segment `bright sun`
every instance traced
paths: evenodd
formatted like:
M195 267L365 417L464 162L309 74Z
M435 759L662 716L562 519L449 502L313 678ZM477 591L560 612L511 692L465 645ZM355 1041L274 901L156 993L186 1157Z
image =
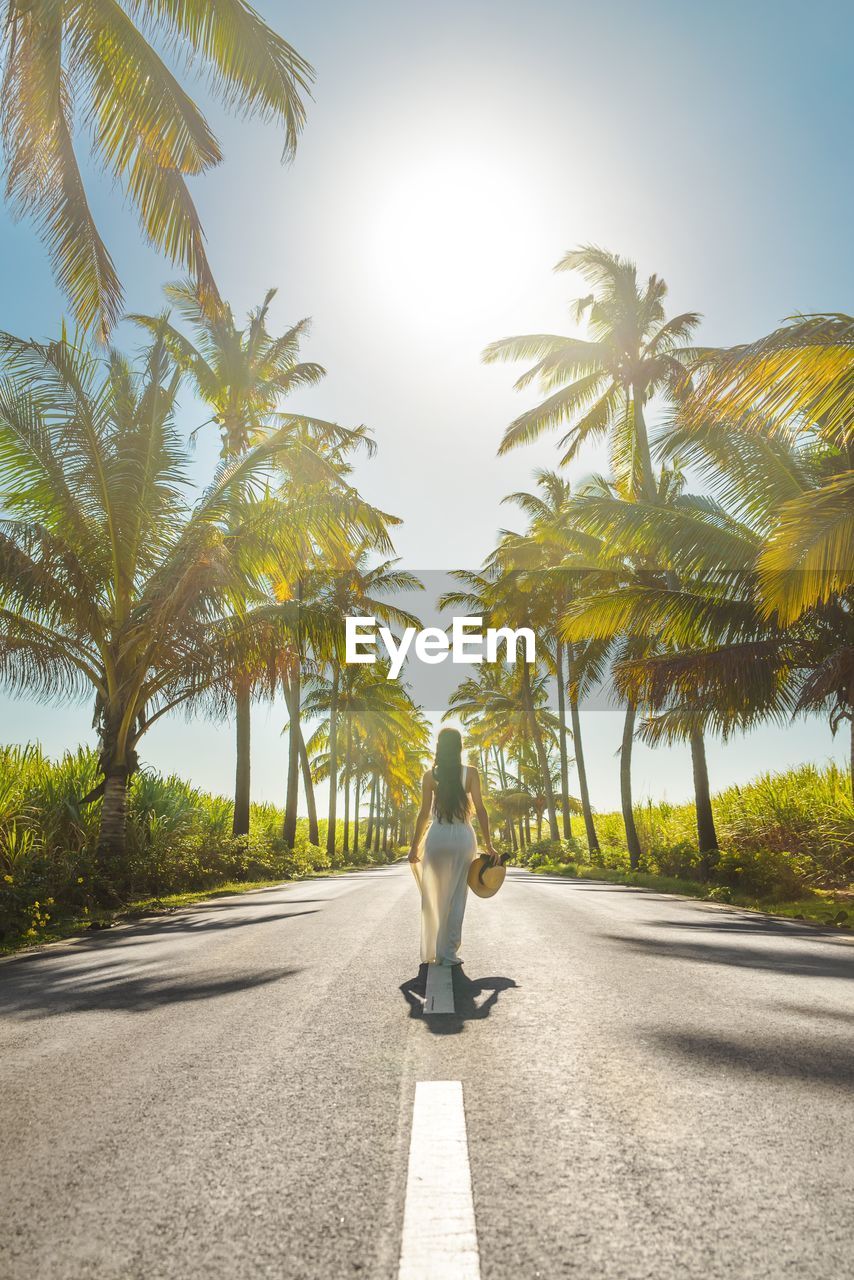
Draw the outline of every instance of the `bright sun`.
M407 156L406 163L394 167L378 193L364 247L366 264L386 304L407 305L428 325L468 316L472 321L506 295L518 273L526 271L535 206L518 171L501 155L482 146L450 142L429 151Z

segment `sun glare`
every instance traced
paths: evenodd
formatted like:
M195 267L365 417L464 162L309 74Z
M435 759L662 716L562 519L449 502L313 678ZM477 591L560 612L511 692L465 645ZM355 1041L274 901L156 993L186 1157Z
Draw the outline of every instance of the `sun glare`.
M506 158L473 144L457 144L410 156L405 165L395 168L378 194L365 244L365 264L386 304L405 306L425 323L451 322L455 328L467 319L472 323L527 274L528 252L537 218L524 180L506 164Z

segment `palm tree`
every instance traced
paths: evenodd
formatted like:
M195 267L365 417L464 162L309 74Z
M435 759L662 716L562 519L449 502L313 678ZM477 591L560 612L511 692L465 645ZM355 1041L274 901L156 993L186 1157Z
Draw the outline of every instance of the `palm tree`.
M502 339L489 345L483 354L486 362L533 359L537 361L515 384L519 391L536 382L548 397L515 419L506 430L498 452L503 454L568 421L571 429L560 441L562 466L574 459L583 442L606 435L611 449L612 469L617 478L631 477L631 486L650 497L656 492L644 408L658 392L677 393L684 383L685 363L693 353L685 344L700 320L696 313L685 313L666 320L663 303L668 290L665 282L654 274L640 287L635 263L589 245L566 254L557 264L556 271L578 271L595 290L574 303L575 320L588 319L591 339L542 334Z
M649 742L671 741L709 726L726 738L736 729L748 729L769 718L782 722L798 714L826 714L834 732L846 721L852 726L851 759L854 789L854 620L845 594L823 598L783 627L778 615L768 617L762 576L754 570L763 563L768 545L777 541L781 514L797 502L807 509L809 493L821 493L846 459L839 451L783 439L772 428L763 438L754 420L688 426L667 440L712 485L713 497L684 497L668 511L636 505L608 522L609 538L625 548L656 545L658 557L675 567L681 588L664 590L653 580L611 594L610 600L589 601L573 624L595 632L617 626L664 640L658 651L617 665L617 683L626 694L644 702L648 715L641 732Z
M503 791L519 791L521 774L534 763L540 771L539 793L543 794L550 821L550 839L558 839L554 792L552 751L559 727L558 720L548 709L549 693L547 672L530 669L534 665L521 660L515 666L483 665L478 668L476 675L462 682L451 696L444 718L458 717L469 731L472 725L486 725L485 740L495 747L499 770L499 783ZM477 586L479 576L456 570L453 576L464 582L479 595L484 588ZM512 779L502 756L505 749L511 752L517 762L517 777ZM455 593L450 593L439 602L441 608L459 598ZM470 594L464 607L472 608L473 598ZM531 793L523 788L530 806Z
M467 614L484 618L488 625L519 627L544 621L548 611L548 602L527 590L515 571L502 572L496 561L492 561L481 574L454 570L451 575L464 589L443 593L438 603L440 609L464 609ZM552 783L542 716L538 715L538 702L535 690L546 683L523 652L517 661L519 676L519 691L529 730L541 771L546 797L551 840L559 838L556 803Z
M145 36L150 33L159 44L182 51L228 108L278 123L284 130L284 158L293 156L305 117L304 101L313 79L312 67L243 0L228 4L201 0L131 0L125 7L100 0L60 3L55 0L7 0L0 45L3 67L0 127L6 164L6 194L14 214L33 217L48 250L56 279L71 303L77 322L105 341L122 312L122 289L113 260L95 225L74 146L82 126L89 133L95 162L112 177L135 209L146 240L186 270L211 299L217 294L205 251L202 225L184 180L216 166L223 154L204 116Z
M702 431L705 423L740 423L742 439L753 437L767 458L768 442L819 439L838 459L820 485L784 497L775 529L768 539L758 565L764 612L788 626L806 611L854 588L854 318L841 314L804 316L754 343L709 353L695 369L698 385L682 409L681 420L691 432Z
M316 655L316 672L311 681L311 706L314 713L328 717L328 756L329 798L327 832L327 852L331 859L335 853L339 767L339 719L343 661L345 617L372 615L387 626L421 626L418 618L394 605L387 597L393 592L419 590L424 586L414 575L397 567L400 562L393 560L370 564L371 543L363 540L345 551L344 562L333 572L321 573L317 585L318 594L335 618L334 636L327 651Z
M97 793L103 796L98 853L102 866L124 851L127 781L137 767L136 746L147 728L174 708L207 698L224 686L239 654L258 648L260 632L269 624L249 607L240 617L233 614L234 599L251 600L268 564L274 514L266 503L236 532L230 518L235 493L269 476L276 454L288 446L286 428L233 463L223 464L201 498L192 508L185 497L187 456L173 422L179 375L171 372L163 341L155 341L138 371L114 350L104 363L68 337L46 345L6 335L0 341L9 375L0 385L0 503L7 514L0 530L0 676L9 687L48 699L94 694L102 781ZM280 604L276 616L278 626L289 611Z
M539 579L552 604L548 628L553 640L553 661L558 689L559 742L561 762L561 798L564 835L570 839L571 829L568 778L569 761L565 717L565 705L568 697L576 768L588 849L591 855L600 853L590 801L582 738L579 698L584 673L590 674L600 655L588 642L566 642L558 634L558 621L566 609L570 596L582 591L589 575L586 567L574 572L567 558L596 548L572 531L569 516L572 493L570 483L553 471L539 470L535 473L538 493L519 492L508 495L504 500L518 506L529 517L529 526L524 535L504 535L500 550L504 562Z
M261 305L249 314L245 327L239 328L229 305L210 299L192 281L168 285L165 294L194 335L192 342L170 322L168 313L161 316L134 315L130 318L153 334L160 335L177 367L190 376L201 399L210 406L222 439L222 456L227 459L238 458L273 429L273 414L282 398L298 387L315 385L325 374L320 365L299 361L299 347L310 323L303 319L276 338L269 333L266 320L277 290L269 289ZM251 795L251 702L254 688L250 670L238 672L234 688L236 764L233 834L248 834ZM367 443L363 432L351 433L329 422L292 415L279 415L278 424L286 424L308 450ZM243 519L239 492L235 494L233 521L236 528ZM305 545L292 559L304 562ZM335 461L326 448L327 460L331 466ZM329 474L324 474L323 485L325 492ZM327 531L333 523L325 518ZM309 527L302 525L308 540ZM291 770L296 779L296 763Z
M485 361L535 359L536 363L515 383L518 390L536 382L548 397L515 420L506 430L498 452L503 453L567 421L571 428L561 441L563 465L573 460L584 441L607 436L614 479L627 496L655 503L662 501L662 490L654 471L645 413L647 404L659 393L676 400L688 390L687 365L698 354L686 345L699 321L699 314L688 311L668 320L663 308L668 286L654 274L641 287L635 263L590 245L567 253L555 269L577 271L592 285L592 291L574 303L575 320L587 317L590 340L542 334L503 339L488 346L484 353ZM694 732L689 736L702 844L712 837L709 781L703 735Z

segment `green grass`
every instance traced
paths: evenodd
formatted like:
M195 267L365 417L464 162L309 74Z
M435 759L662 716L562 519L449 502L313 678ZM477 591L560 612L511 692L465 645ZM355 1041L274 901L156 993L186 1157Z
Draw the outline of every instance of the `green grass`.
M720 895L720 888L693 880L641 871L628 871L600 866L546 861L532 869L534 874L546 874L632 886L726 904L766 914L800 919L849 931L854 927L854 892L815 889L791 900L762 900L753 895L729 890L724 896ZM833 924L830 918L842 912L846 913L846 920L841 924Z

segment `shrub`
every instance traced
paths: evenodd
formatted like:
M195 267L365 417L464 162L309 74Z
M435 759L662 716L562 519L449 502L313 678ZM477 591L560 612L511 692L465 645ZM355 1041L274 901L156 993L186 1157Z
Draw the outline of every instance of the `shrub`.
M99 778L96 752L82 748L51 762L37 746L0 748L0 937L39 937L59 912L96 915L100 905L213 888L225 883L299 878L333 866L325 848L326 822L320 822L320 845L310 844L306 819L298 820L295 849L286 850L282 841L283 811L273 804L252 804L249 836L232 837L232 802L203 792L182 779L143 768L133 778L129 789L127 853L109 867L109 883L94 859L101 802L81 806L80 800L93 790ZM361 862L384 862L393 856L361 849ZM337 852L333 865L340 865L344 857Z
M784 851L754 849L749 851L721 850L714 877L722 884L741 894L754 895L758 898L783 900L796 897L806 889L815 877L815 865L809 857Z

